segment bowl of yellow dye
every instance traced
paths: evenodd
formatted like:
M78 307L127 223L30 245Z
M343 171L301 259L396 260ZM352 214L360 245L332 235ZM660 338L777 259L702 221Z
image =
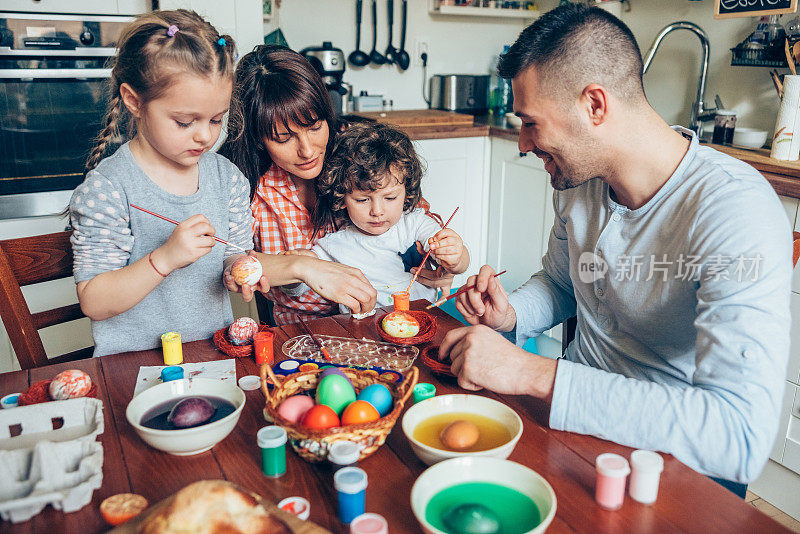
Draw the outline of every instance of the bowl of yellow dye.
M419 476L411 490L411 504L413 512L424 531L429 534L449 534L471 532L514 534L538 534L545 531L555 516L557 504L556 496L550 484L540 475L531 469L518 463L498 458L484 457L463 457L446 460L430 467Z
M405 413L402 422L402 429L414 452L422 461L429 465L451 458L484 456L505 459L510 455L522 435L522 421L515 411L499 401L477 395L459 394L434 396L415 404ZM466 422L477 428L478 437L475 443L465 448L454 449L441 440L443 431L455 429L455 422Z

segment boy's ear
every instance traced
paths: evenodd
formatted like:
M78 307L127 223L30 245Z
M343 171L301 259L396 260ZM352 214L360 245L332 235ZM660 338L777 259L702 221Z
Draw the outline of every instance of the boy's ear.
M123 83L120 87L120 95L124 104L133 117L140 118L142 106L142 101L138 94L127 83Z

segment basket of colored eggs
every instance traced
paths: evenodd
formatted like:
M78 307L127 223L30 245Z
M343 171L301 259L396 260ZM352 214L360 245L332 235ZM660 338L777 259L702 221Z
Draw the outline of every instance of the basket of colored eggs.
M357 443L361 451L360 460L368 457L382 445L398 418L417 381L418 369L414 367L407 371L403 380L399 384L380 377L366 370L348 368L330 367L295 373L282 380L276 377L270 365L261 365L261 378L262 390L266 398L265 417L286 430L289 441L295 451L306 461L319 462L326 459L330 446L337 441L347 440ZM268 389L268 384L276 384L272 390Z
M398 344L421 344L430 341L436 333L436 321L431 315L423 311L415 310L396 310L381 316L378 320L378 334L386 341Z
M253 356L253 338L257 332L269 329L268 325L258 323L253 319L249 317L242 317L237 319L230 325L215 332L213 338L215 346L230 356L239 358Z

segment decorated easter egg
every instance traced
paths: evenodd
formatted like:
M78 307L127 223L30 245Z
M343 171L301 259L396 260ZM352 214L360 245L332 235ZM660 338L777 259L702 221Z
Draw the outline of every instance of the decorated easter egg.
M293 423L296 423L301 420L306 413L314 406L314 401L311 397L304 395L295 395L285 399L278 407L277 414Z
M364 423L374 421L380 418L380 416L376 408L366 401L362 401L356 400L347 406L342 414L341 419L342 425L348 425Z
M49 393L51 398L55 400L63 400L85 396L90 390L92 386L92 381L88 374L80 370L67 370L56 375L49 385Z
M381 417L385 416L391 411L393 403L391 393L385 385L381 384L372 384L361 391L357 396L357 400L368 402L370 404L377 410Z
M464 420L455 420L444 428L440 434L440 440L447 448L456 451L463 451L473 446L478 441L480 434L478 427L474 423Z
M255 320L249 317L242 317L236 320L228 327L228 338L231 343L235 345L244 345L252 343L254 335L258 332L258 325Z
M325 405L317 404L307 411L301 420L302 425L310 429L324 429L336 427L340 425L339 417L337 415L331 408Z
M328 376L332 375L336 375L341 376L346 379L348 383L353 384L347 376L340 368L332 366L328 366L323 369L320 375L319 379L321 380Z
M442 516L442 520L449 532L456 534L495 534L500 532L501 525L498 517L493 511L484 505L479 503L464 503L453 507L444 512Z
M252 256L247 255L241 257L235 261L230 270L234 280L240 286L245 284L252 285L257 284L262 275L262 266L258 259Z
M318 383L316 391L316 403L319 405L325 405L331 408L337 415L341 415L347 405L356 400L355 390L348 380L336 374L332 374L324 378Z
M383 330L391 336L401 338L407 338L412 337L418 334L420 329L419 322L412 316L401 311L393 311L385 316L381 323Z

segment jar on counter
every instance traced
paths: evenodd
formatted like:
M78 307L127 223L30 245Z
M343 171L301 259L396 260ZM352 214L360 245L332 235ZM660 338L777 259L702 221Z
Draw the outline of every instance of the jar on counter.
M716 111L714 128L713 132L712 143L717 144L729 144L732 142L736 121L736 112L732 110L720 109Z

